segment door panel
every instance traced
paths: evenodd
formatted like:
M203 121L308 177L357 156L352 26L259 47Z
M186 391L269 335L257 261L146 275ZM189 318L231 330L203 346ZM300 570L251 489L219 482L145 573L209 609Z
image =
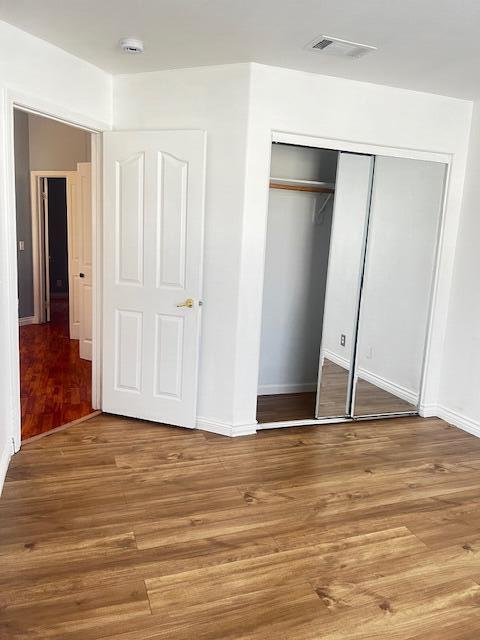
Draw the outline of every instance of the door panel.
M378 156L376 159L359 324L355 374L353 416L416 412L419 399L441 210L444 190L446 167L440 163L400 158Z
M81 307L81 283L79 274L80 270L81 228L81 223L79 217L80 208L77 190L78 188L77 176L72 172L67 181L68 221L68 250L69 272L69 313L70 339L80 339Z
M360 288L373 166L373 156L368 156L341 152L338 161L326 291L317 394L316 418L349 416L353 357L356 334Z
M76 209L77 223L78 265L78 294L79 316L79 345L80 357L92 361L92 237L92 202L91 179L91 163L78 163L77 168L77 178L76 185L77 205Z
M103 410L187 427L195 427L199 338L201 311L201 275L202 271L205 162L205 133L198 131L160 131L156 132L112 132L104 135L104 215Z
M49 215L48 192L48 178L40 178L42 210L43 214L42 219L43 249L43 267L44 271L43 286L43 296L42 300L43 312L43 321L48 323L51 319L50 290L50 258L49 235Z

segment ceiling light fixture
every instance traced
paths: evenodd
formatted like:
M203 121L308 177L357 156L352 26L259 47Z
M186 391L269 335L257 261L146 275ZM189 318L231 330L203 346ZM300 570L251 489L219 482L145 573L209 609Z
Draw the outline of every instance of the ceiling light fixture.
M119 43L120 47L123 52L130 54L138 54L144 52L144 44L142 40L137 39L128 37L129 38L122 38Z

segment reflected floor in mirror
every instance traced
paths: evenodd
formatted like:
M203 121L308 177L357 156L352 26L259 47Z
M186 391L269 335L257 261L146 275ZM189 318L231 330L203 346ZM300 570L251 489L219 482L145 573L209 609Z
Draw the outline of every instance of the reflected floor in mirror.
M257 402L257 421L261 424L273 422L310 419L315 417L315 403L316 393L306 393L280 394L259 396ZM320 412L325 417L340 417L345 415L346 392L348 385L348 371L325 358L322 373ZM359 378L356 394L356 415L361 415L415 411L415 406L376 386Z

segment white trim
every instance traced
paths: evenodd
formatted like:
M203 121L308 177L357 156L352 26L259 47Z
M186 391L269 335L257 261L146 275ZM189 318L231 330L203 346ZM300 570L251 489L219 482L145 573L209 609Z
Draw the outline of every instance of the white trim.
M264 423L257 423L257 430L272 429L290 427L315 426L343 423L349 423L356 422L353 418L337 417L331 418L313 419L292 420Z
M102 159L103 141L101 134L91 134L91 165L92 229L92 329L92 409L101 410L102 406L102 322L103 276L103 163Z
M317 148L323 148L379 156L387 156L436 162L446 165L447 169L444 186L444 197L442 202L437 240L437 251L430 305L430 315L427 330L425 349L426 353L422 368L420 392L420 405L424 397L426 385L431 368L430 355L435 312L438 302L438 284L441 265L441 255L445 249L444 230L447 216L446 215L448 200L447 195L449 190L453 157L452 153L388 146L315 136L271 129L270 133L271 141ZM261 336L261 322L258 323L256 365L258 374L260 362ZM263 285L265 265L266 236L262 260L263 264L261 276L262 282L261 286L262 292L260 300L260 320L261 318L261 307L263 300ZM289 426L301 426L305 421L291 421L291 423L276 423L271 427L262 425L258 428L272 428L276 425ZM263 214L266 220L268 213L268 200L269 182L265 181L265 205ZM318 424L318 421L313 421L306 424ZM337 364L343 366L337 357Z
M230 437L235 437L256 434L257 428L257 424L253 424L235 425L202 417L197 417L196 425L198 429Z
M4 484L5 479L8 469L12 454L11 448L8 443L0 457L0 497L2 492Z
M112 128L111 124L104 121L98 120L63 107L58 104L43 100L33 95L17 91L16 89L6 87L6 93L7 101L11 106L32 114L42 116L70 126L88 131L91 133L99 133Z
M45 259L44 252L45 239L40 232L41 226L40 219L41 211L40 204L41 200L40 183L40 178L61 178L66 180L67 235L68 253L69 257L68 268L68 275L69 291L73 291L73 276L71 272L70 257L72 253L72 204L71 200L72 186L76 181L77 172L68 170L50 171L35 170L30 172L31 205L32 241L33 290L35 323L45 322L44 311L42 302L47 284L45 281L43 263ZM72 316L70 312L70 337L72 338Z
M8 384L7 396L11 403L7 411L9 436L13 438L15 452L20 450L21 442L19 350L19 344L17 276L17 243L15 206L14 141L14 127L13 116L14 108L37 114L92 133L92 142L101 135L102 131L111 130L111 123L100 121L85 115L70 110L62 106L16 90L7 86L4 91L3 154L1 158L5 175L5 182L3 195L6 214L3 221L5 236L4 246L0 246L1 273L5 275L6 322L10 348L5 365ZM95 391L92 385L92 403L94 397L98 406L101 402L98 376L92 375L92 383L97 385ZM96 225L101 225L102 211L96 200L92 215ZM92 172L94 176L100 168L101 163L98 155L92 158ZM94 345L97 340L97 354L100 348L100 333L94 336ZM100 249L97 237L93 248L95 256ZM96 283L101 274L94 272L93 279ZM101 363L96 363L95 367L100 367Z
M414 391L380 376L370 372L363 368L359 368L356 373L357 373L358 377L371 384L387 392L408 402L416 407L418 403L418 395Z
M28 317L19 317L18 322L19 326L23 326L37 323L35 316L30 316Z
M370 155L378 155L430 161L446 164L451 164L451 154L447 153L379 145L351 141L340 139L327 138L300 134L291 132L272 130L272 141L277 142L302 146L331 149L341 151L365 154Z
M438 417L451 425L480 438L480 421L469 418L463 414L449 409L440 405L423 405L420 410L420 415L423 417Z
M348 370L350 369L350 364L348 359L327 349L322 349L322 355L324 360L325 358L345 369ZM323 359L322 363L323 365Z
M416 406L418 402L418 396L414 391L369 371L363 368L359 368L356 372L360 378L373 385ZM347 370L349 369L349 364L348 360L324 348L322 352L324 357Z
M313 392L317 390L317 385L314 381L310 383L302 383L280 384L273 384L259 385L258 390L258 395L266 395L287 394L307 392Z

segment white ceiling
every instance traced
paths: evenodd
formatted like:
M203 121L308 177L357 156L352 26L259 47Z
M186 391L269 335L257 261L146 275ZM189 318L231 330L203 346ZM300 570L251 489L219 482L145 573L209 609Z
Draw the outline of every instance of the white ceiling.
M42 38L114 74L250 61L383 84L466 98L480 97L480 0L0 0L0 19ZM379 51L359 59L337 58L303 50L305 45L322 34L377 46ZM141 56L129 56L120 52L117 45L121 36L135 36L145 40L145 53Z

